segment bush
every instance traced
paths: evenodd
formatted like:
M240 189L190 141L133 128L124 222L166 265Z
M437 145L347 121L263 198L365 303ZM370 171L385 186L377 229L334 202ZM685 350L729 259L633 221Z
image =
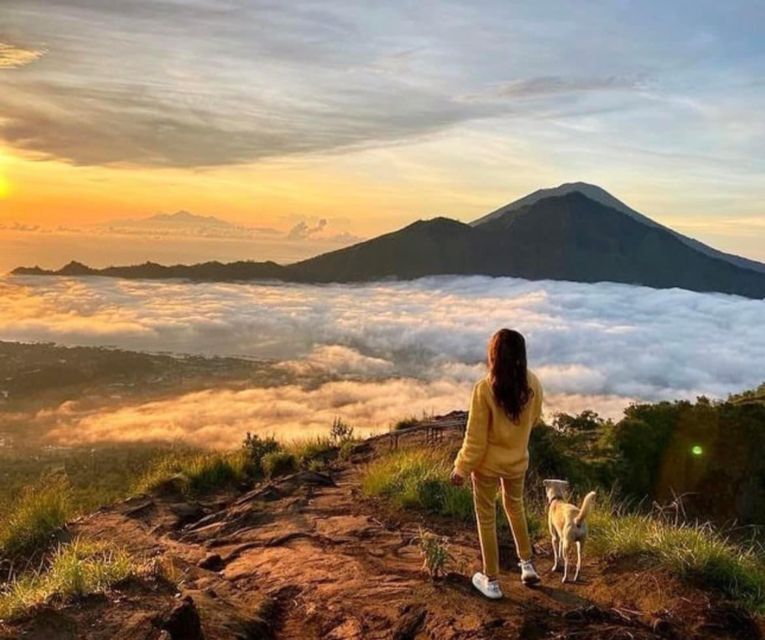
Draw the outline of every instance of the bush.
M275 451L265 455L262 460L263 470L266 477L270 479L279 476L295 472L298 468L298 461L295 455L286 451Z
M76 539L71 544L59 546L53 555L46 570L34 572L17 578L6 584L0 594L0 619L11 619L18 616L30 608L46 601L54 595L64 598L81 597L88 594L106 591L110 586L134 573L134 564L127 553L108 545Z
M263 470L262 463L263 457L280 449L279 443L272 437L261 438L257 435L248 432L243 443L243 448L247 456L250 463L252 475L258 475L263 474Z
M338 454L341 460L347 461L350 460L355 449L356 445L354 441L349 440L344 442L340 445Z
M44 478L38 486L25 488L18 500L11 505L0 526L0 552L7 556L15 556L31 552L47 546L54 532L64 526L71 514L70 498L71 489L65 476L57 475Z
M407 429L416 426L419 422L415 415L410 417L402 419L396 422L393 426L394 431Z
M330 429L330 438L336 443L341 443L345 441L353 439L354 433L354 428L340 418L336 416Z
M326 463L318 459L310 461L310 462L307 466L307 471L318 472L322 472L326 471L327 467Z

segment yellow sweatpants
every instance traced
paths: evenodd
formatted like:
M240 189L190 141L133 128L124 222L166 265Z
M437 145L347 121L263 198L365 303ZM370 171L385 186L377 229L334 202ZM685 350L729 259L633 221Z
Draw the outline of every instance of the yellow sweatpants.
M491 577L496 577L499 572L499 554L496 524L496 497L498 484L501 483L503 507L510 524L518 557L522 560L530 560L532 554L523 501L524 476L513 478L501 478L482 476L474 472L472 476L474 503L483 562L483 573Z

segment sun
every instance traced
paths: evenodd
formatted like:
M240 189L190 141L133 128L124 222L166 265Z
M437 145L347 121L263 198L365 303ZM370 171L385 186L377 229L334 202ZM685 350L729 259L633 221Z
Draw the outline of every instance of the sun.
M6 198L10 193L11 186L9 180L4 176L0 173L0 199Z

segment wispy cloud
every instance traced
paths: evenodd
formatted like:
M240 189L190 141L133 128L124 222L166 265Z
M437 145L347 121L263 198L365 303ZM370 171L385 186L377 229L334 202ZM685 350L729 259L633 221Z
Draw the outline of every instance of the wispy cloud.
M542 98L566 93L571 95L594 92L633 92L643 90L647 85L647 81L643 79L614 76L598 77L588 77L574 76L570 77L556 76L542 76L520 79L495 85L480 93L465 95L462 99L469 102L478 102L487 100L508 99Z
M303 240L308 238L323 231L327 225L327 220L322 218L317 222L315 226L311 227L304 221L298 222L287 234L287 238L291 240Z
M33 49L16 46L8 43L0 42L0 69L12 69L31 64L43 56L46 52L41 49Z

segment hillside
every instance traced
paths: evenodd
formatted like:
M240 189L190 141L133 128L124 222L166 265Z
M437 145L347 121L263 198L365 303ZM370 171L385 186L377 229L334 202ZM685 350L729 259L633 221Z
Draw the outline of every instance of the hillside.
M765 265L719 252L655 223L591 184L578 188L560 189L552 194L540 191L494 212L469 225L443 217L416 222L401 229L342 249L285 266L270 262L207 263L189 266L179 265L169 267L151 263L135 266L92 269L74 261L59 271L47 271L37 268L17 268L14 275L106 276L132 278L187 278L195 280L234 280L271 279L302 282L356 282L390 278L409 279L432 275L480 275L592 282L608 281L662 288L681 288L695 291L730 293L757 299L765 298Z
M402 451L432 449L433 442L425 428L409 430L396 441L385 435L354 445L347 462L339 460L320 471L301 471L195 500L180 492L174 479L158 486L149 494L132 498L70 523L64 539L78 538L118 545L133 557L147 559L149 569L118 582L104 593L71 600L51 599L15 621L0 626L0 638L108 639L129 637L135 640L321 639L418 639L569 638L573 639L630 638L752 639L761 637L763 623L711 592L702 591L651 565L586 555L581 583L562 585L557 574L550 574L551 552L542 532L535 550L544 581L538 588L526 589L518 583L510 547L502 545L505 599L494 603L481 598L468 584L478 553L475 532L470 524L413 511L399 511L361 492L363 477L369 463L387 457L393 443ZM422 527L449 539L450 567L444 578L430 579L425 572L419 545ZM439 445L455 446L461 431L445 426Z

